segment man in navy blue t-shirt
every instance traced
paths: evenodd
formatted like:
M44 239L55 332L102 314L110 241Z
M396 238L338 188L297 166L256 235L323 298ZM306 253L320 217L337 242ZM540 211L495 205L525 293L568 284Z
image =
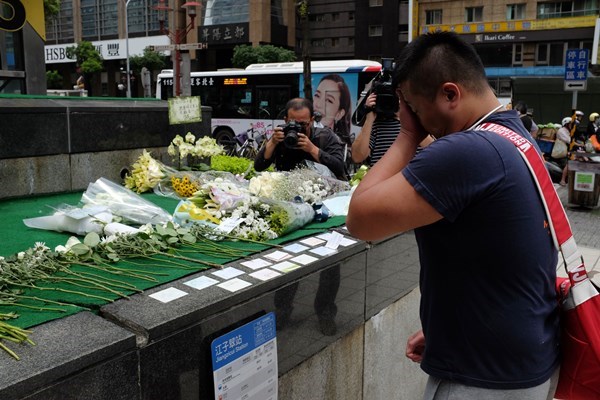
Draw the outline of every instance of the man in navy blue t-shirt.
M541 400L552 399L558 375L559 357L559 323L555 288L557 257L542 204L532 176L514 145L500 135L474 129L483 122L493 122L508 128L533 141L514 111L504 111L487 81L483 66L474 49L452 32L440 32L420 36L404 48L398 59L394 82L401 98L400 115L402 129L393 145L365 177L352 196L346 226L354 236L366 240L377 240L414 228L419 248L422 330L409 338L405 354L412 360L421 363L421 368L430 375L424 399L516 399ZM417 144L431 133L437 140L415 155Z

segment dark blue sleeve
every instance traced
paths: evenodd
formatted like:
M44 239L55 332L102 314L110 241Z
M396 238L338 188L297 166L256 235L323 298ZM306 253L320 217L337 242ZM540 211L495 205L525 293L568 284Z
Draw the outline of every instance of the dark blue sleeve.
M419 194L443 216L450 221L454 221L464 209L498 186L499 182L504 179L506 173L504 164L495 147L487 138L478 133L471 132L453 134L435 141L416 155L403 171L403 175Z

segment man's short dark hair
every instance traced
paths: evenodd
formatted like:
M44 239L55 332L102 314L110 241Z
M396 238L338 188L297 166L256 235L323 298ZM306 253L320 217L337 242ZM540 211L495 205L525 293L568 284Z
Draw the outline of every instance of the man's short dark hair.
M295 111L299 111L305 108L309 108L311 118L312 118L314 113L313 106L312 102L309 100L305 98L295 98L288 101L285 107L285 116L287 117L288 116L288 112L290 109Z
M396 87L401 83L408 81L415 93L433 99L441 85L446 82L458 83L473 93L481 93L490 87L485 74L484 66L474 48L463 40L455 32L436 32L422 35L404 47L399 56L394 73L393 83Z

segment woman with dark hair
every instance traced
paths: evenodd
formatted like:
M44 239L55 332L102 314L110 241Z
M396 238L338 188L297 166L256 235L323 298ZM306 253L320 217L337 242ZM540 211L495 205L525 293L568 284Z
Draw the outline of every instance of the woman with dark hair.
M331 128L345 143L351 144L350 135L352 108L350 91L344 79L339 74L328 74L321 79L317 88L313 96L313 102L314 112L320 113L322 117L321 122L323 126Z

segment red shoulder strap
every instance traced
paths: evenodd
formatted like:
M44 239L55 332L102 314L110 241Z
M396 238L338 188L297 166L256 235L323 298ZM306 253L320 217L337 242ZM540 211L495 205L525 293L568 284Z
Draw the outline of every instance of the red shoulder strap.
M483 123L474 129L493 132L511 142L515 145L530 171L536 184L546 211L554 243L561 253L565 264L565 268L570 277L574 273L581 274L581 268L583 265L583 260L575 242L569 222L564 209L548 173L543 159L532 143L522 136L510 129L495 123ZM583 270L585 274L585 268Z

